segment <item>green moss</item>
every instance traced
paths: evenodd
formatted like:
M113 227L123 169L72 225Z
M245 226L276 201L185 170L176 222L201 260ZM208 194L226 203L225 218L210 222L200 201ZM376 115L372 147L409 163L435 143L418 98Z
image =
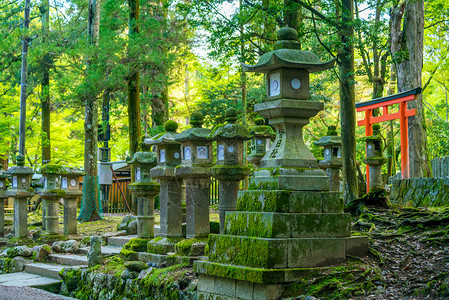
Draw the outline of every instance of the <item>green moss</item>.
M164 125L164 129L168 132L175 132L178 128L178 123L172 120L168 120Z
M127 243L123 246L123 249L130 250L136 252L146 252L148 242L152 239L133 238Z
M68 240L68 237L64 235L58 234L45 234L41 236L40 236L38 240L38 243L46 243L58 241L64 241Z
M197 252L204 252L204 248L207 243L207 239L203 238L198 238L196 239L186 239L176 243L175 247L175 251L177 255L182 256L197 256L200 254Z
M212 233L219 234L220 232L220 225L219 221L210 221L210 233Z
M52 193L56 194L57 197L61 197L61 198L65 196L66 195L66 191L61 189L51 189L46 191L50 192L48 193Z
M65 168L63 166L55 164L44 164L46 165L42 166L41 171L42 174L56 174L58 175L67 174L67 172Z
M137 252L130 250L122 248L121 252L120 250L120 255L126 260L136 260L137 258Z
M32 247L36 245L36 242L34 240L26 238L10 238L8 243L10 244L17 245L25 245L29 247Z

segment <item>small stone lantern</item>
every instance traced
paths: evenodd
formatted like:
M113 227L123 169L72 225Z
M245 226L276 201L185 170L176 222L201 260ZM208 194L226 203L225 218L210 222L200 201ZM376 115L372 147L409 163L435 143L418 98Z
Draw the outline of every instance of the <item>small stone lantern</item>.
M382 186L382 165L387 162L387 158L383 157L383 142L382 138L380 134L380 124L373 124L373 135L366 138L366 158L363 162L369 166L368 190L375 186Z
M247 157L248 162L252 163L257 169L260 168L260 161L265 155L270 145L270 141L275 138L276 135L274 131L271 126L265 125L264 126L265 122L263 118L259 118L255 120L255 126L250 127L249 129L253 136L251 140L251 153Z
M319 141L315 142L316 145L324 147L323 154L324 159L319 162L320 167L326 170L326 175L329 176L329 185L330 191L340 192L340 170L342 166L341 151L341 137L337 135L336 126L329 126L327 136L322 137Z
M237 116L237 111L232 108L227 110L226 115L227 124L216 126L210 134L210 138L217 141L217 164L211 168L212 174L219 182L219 205L220 233L224 233L225 216L227 211L236 211L237 199L240 183L250 172L250 168L245 166L243 156L244 146L243 144L245 140L249 140L252 136L244 125L236 124Z
M45 201L46 211L46 215L43 221L46 223L46 233L50 235L55 234L59 234L58 222L59 216L59 200L64 197L66 193L65 190L60 189L60 175L66 173L66 169L60 165L50 164L46 164L41 168L41 172L44 178L44 188L38 192L39 196Z
M82 196L82 192L80 189L80 177L85 175L86 173L76 168L66 168L66 172L61 177L61 188L67 193L64 197L64 235L77 235L77 199Z
M6 191L8 183L7 179L7 175L2 172L1 174L0 172L0 237L4 237L4 208L5 200L9 198L8 197L6 193Z
M150 176L150 172L151 168L155 167L157 163L157 158L155 153L150 151L150 147L141 142L142 151L134 154L133 158L127 161L127 163L134 166L135 174L135 182L129 185L130 190L136 198L137 208L137 234L139 238L150 238L154 237L154 198L159 192L159 184L153 181Z
M22 155L17 155L17 165L8 169L5 173L12 177L12 183L10 187L6 192L7 196L14 198L14 234L15 238L20 238L27 237L28 233L27 226L27 200L33 196L33 190L30 185L32 176L34 172L31 168L25 166L25 157Z
M181 144L175 140L177 126L179 125L175 122L170 120L165 123L165 127L166 133L160 134L152 138L145 139L145 144L157 146L158 165L150 171L151 177L159 180L160 184L160 230L158 236L171 238L182 237L182 179L175 177L175 167L181 163Z
M181 143L181 153L182 163L175 168L175 176L185 179L186 193L186 238L192 238L206 237L210 234L209 211L209 202L210 180L211 175L210 168L212 165L212 142L209 136L211 129L202 128L204 117L200 112L196 112L191 115L190 123L193 127L182 132L175 137L175 140Z

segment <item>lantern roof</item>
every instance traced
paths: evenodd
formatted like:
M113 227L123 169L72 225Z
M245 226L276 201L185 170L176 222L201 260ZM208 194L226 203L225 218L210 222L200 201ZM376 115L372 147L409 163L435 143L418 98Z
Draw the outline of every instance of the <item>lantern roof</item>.
M156 153L152 152L148 152L146 151L144 152L136 152L132 158L127 158L126 162L129 164L133 165L134 164L152 164L156 165L157 161L157 157Z
M293 28L285 27L278 30L277 35L278 40L274 46L274 50L262 55L259 60L255 65L250 65L242 64L243 72L253 72L266 73L272 70L282 68L304 69L311 73L333 68L335 63L336 59L329 60L324 62L319 59L317 55L312 52L300 50L300 45L297 39L297 32Z
M8 169L5 173L6 174L16 174L29 175L34 174L34 170L29 167L25 166L25 157L22 155L18 155L16 159L17 161L17 166L12 167Z

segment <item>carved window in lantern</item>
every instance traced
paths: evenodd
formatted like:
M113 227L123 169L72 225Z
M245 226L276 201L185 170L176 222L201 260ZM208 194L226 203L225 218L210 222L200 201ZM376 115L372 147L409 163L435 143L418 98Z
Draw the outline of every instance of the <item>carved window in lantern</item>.
M208 159L208 147L206 146L197 146L197 158L200 159Z

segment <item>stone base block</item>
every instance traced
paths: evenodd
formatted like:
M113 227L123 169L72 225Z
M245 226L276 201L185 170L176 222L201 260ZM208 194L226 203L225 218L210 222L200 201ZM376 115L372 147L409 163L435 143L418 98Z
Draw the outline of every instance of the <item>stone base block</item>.
M368 253L369 244L369 240L368 237L364 236L351 236L346 239L346 254L348 255L360 257L366 256Z
M209 300L234 300L239 299L246 300L261 299L259 300L279 299L283 290L283 286L278 284L263 285L255 283L229 279L209 276L205 275L200 275L198 282L198 299Z
M329 179L326 175L323 170L317 169L295 168L267 168L265 169L260 169L256 172L254 177L250 178L249 184L249 189L281 190L304 191L329 191Z
M346 253L346 238L260 238L211 234L209 240L209 260L213 262L260 268L302 268L323 266L337 264L345 261Z
M153 239L148 242L147 247L147 252L150 253L156 254L160 254L164 255L170 252L175 252L175 244L181 241L183 239L181 238L165 238L159 237Z
M227 212L225 226L225 234L229 235L259 237L270 238L324 238L347 237L351 234L351 218L350 214L340 213L293 213L243 212Z
M336 192L324 192L275 190L270 191L266 190L251 190L249 191L240 191L238 196L237 205L237 211L264 212L293 213L342 213L344 206L343 201L340 197L340 193Z
M140 252L136 252L136 260L142 261L146 263L150 263L155 264L158 266L162 266L167 267L175 265L182 264L192 266L194 262L201 259L205 259L205 257L197 257L179 256L172 253L165 255L156 254Z

